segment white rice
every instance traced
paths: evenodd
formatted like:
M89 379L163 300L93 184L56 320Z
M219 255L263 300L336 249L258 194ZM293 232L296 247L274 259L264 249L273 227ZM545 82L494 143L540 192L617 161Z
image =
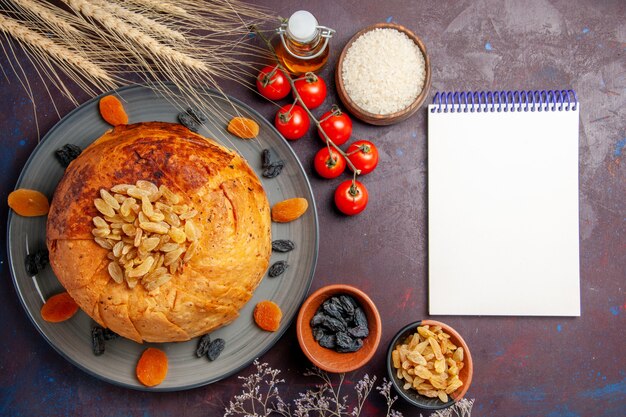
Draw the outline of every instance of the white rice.
M354 102L361 109L374 114L390 114L404 109L410 105L422 91L425 78L425 59L417 44L404 33L394 29L378 28L364 34L356 39L347 51L343 61L342 78L347 94Z

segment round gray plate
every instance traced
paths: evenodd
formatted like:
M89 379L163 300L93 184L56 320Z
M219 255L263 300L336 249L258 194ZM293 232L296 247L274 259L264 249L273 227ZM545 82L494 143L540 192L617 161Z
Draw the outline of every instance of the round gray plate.
M191 388L215 382L242 369L273 346L290 325L307 293L312 281L318 253L318 224L315 202L310 185L301 164L289 145L268 121L245 104L231 98L238 112L257 121L260 126L260 134L254 140L242 140L230 135L225 128L224 115L236 113L228 102L216 94L212 94L213 102L221 111L222 117L211 116L198 132L238 151L249 163L261 179L271 205L287 198L305 197L311 206L299 220L284 224L272 223L272 239L292 239L296 244L296 250L286 254L273 253L270 263L285 259L290 266L284 274L276 278L264 277L251 300L242 308L238 320L213 332L211 338L224 338L226 346L220 357L214 362L194 356L198 339L180 343L141 344L122 338L107 342L105 354L96 357L92 352L90 331L93 321L81 311L67 322L49 323L41 320L40 309L45 299L64 290L49 266L33 278L26 273L24 259L28 253L45 248L45 229L46 217L22 217L9 212L7 238L9 263L14 283L24 308L37 329L58 352L81 369L110 383L136 389L154 391L171 391ZM111 127L100 118L97 97L73 111L52 128L31 155L18 180L16 188L27 188L39 190L51 198L64 170L54 155L55 150L68 143L76 144L83 149ZM132 123L147 121L177 122L178 107L148 88L141 86L131 86L117 90ZM140 384L135 376L135 365L142 351L149 346L155 346L165 351L169 360L169 369L165 381L156 387L148 388ZM257 302L267 299L276 302L284 312L280 329L276 332L264 332L254 324L252 313ZM286 164L282 174L272 180L261 177L261 151L264 147L271 149L275 159L283 159Z

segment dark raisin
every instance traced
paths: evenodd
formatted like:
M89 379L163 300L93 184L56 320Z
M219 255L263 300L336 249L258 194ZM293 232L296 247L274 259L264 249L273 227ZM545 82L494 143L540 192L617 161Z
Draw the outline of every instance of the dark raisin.
M48 255L48 251L44 249L35 251L27 255L25 259L25 267L27 272L31 277L37 274L45 268L49 261Z
M92 347L92 351L95 356L101 356L105 351L105 344L104 329L98 325L92 326L91 333Z
M322 307L325 313L330 316L341 321L345 322L345 320L342 316L342 311L338 308L337 304L333 302L333 299L329 299L322 304Z
M331 301L332 304L336 306L337 310L341 313L343 318L348 318L348 313L345 308L339 297L333 297Z
M271 163L271 157L270 150L268 149L264 149L262 152L262 168L268 168Z
M66 168L71 162L79 156L82 151L80 147L76 145L71 144L67 144L60 148L55 151L56 156L62 166Z
M320 346L331 349L334 349L336 345L336 336L333 334L327 334L320 338L318 342Z
M326 334L323 329L324 328L318 327L315 328L314 327L312 333L315 340L318 341L323 337L326 335Z
M329 330L335 332L341 331L345 331L347 329L346 328L345 324L341 321L337 319L330 317L325 317L325 318L321 324L321 325L325 327Z
M353 318L356 305L356 303L352 297L344 295L339 295L338 300L342 307L348 319L350 320Z
M285 271L288 267L288 265L286 261L277 261L269 268L269 272L268 273L269 277L273 278L278 276L285 272Z
M353 352L357 351L363 346L363 342L362 340L358 338L354 338L349 345L345 347L338 344L336 350L341 353Z
M199 358L207 354L209 348L209 344L211 343L210 335L208 334L204 334L199 340L198 345L196 351L196 356Z
M327 317L323 312L318 311L313 317L310 322L311 327L316 327L322 324L323 322Z
M354 352L360 349L363 345L363 338L369 336L369 331L366 317L364 311L359 307L357 302L351 296L343 295L330 297L322 303L313 317L310 322L314 338L321 346L329 348L341 353L348 352Z
M282 240L274 240L272 243L272 250L278 252L284 253L289 252L295 249L295 245L294 241L281 239Z
M119 335L108 328L104 328L103 331L104 339L107 341L113 340L119 337Z
M368 324L366 316L362 309L358 306L355 310L354 319L354 324L358 327L368 327Z
M262 175L263 177L268 178L274 178L281 174L283 167L284 169L284 161L280 160L272 162L271 162L268 167L263 170Z
M347 333L342 331L336 333L336 344L338 348L347 348L351 346L353 342L353 338Z
M178 118L179 122L190 130L194 132L198 132L199 128L199 125L195 118L185 112L182 112L178 114Z
M348 332L352 337L359 338L364 338L368 336L369 334L369 329L365 326L358 326L356 327L350 328L349 327Z
M225 342L224 339L219 338L214 340L209 344L207 354L207 358L211 361L213 361L217 359L223 350L225 346Z
M197 122L201 124L207 121L207 119L206 115L196 108L190 107L186 109L186 113L195 119Z

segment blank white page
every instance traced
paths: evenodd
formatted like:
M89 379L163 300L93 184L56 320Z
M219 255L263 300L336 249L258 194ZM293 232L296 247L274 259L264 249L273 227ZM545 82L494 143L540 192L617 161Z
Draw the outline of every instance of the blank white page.
M578 174L578 126L579 104L574 111L464 112L447 113L431 112L436 106L430 105L428 115L428 140L429 310L432 315L507 315L580 316Z

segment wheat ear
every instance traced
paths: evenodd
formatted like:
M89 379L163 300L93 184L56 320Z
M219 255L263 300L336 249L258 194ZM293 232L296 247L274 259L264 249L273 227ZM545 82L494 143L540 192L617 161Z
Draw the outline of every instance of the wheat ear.
M116 84L102 68L73 51L58 44L30 29L13 19L0 14L0 30L13 37L25 45L32 50L44 55L47 54L59 61L68 64L80 72L98 80L102 81L111 86Z
M87 17L101 24L112 33L124 38L128 41L133 42L144 50L150 57L170 62L176 63L201 72L210 72L209 68L201 61L191 57L159 42L159 41L126 23L112 16L104 10L92 4L85 0L63 0L68 6Z
M162 40L170 42L187 42L184 34L178 31L169 28L163 24L147 18L138 13L133 12L117 4L102 0L90 0L92 4L111 14L116 16L138 27L143 31L157 36Z
M158 0L129 0L124 3L132 3L144 8L151 9L152 11L164 13L175 16L184 17L190 17L189 13L184 9L173 4L172 3L162 2Z
M69 35L76 36L81 36L80 31L63 19L59 17L59 11L57 8L54 12L50 10L49 6L38 3L32 0L12 0L14 4L20 8L22 12L38 17L39 19L49 27L55 27Z

